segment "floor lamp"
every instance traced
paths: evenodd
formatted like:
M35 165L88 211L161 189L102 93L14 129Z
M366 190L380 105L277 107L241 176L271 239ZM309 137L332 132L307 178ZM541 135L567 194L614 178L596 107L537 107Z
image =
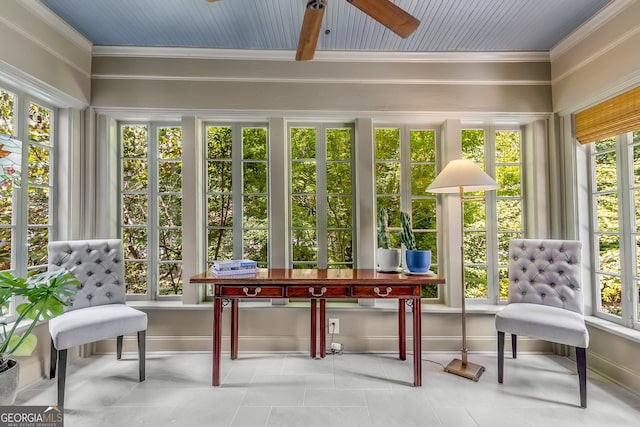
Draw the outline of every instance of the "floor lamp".
M482 366L467 361L465 294L466 289L464 259L464 201L482 199L482 196L465 196L464 192L472 192L494 190L500 187L496 182L471 160L464 159L450 161L426 190L430 193L459 193L461 218L460 223L460 235L461 241L460 246L461 284L462 288L461 297L462 339L461 359L454 359L445 367L444 371L477 381L486 368Z

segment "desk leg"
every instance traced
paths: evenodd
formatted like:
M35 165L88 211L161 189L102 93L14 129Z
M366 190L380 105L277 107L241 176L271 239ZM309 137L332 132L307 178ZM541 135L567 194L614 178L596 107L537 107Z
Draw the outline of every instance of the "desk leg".
M405 309L406 305L406 299L398 299L398 325L399 329L398 333L399 341L399 360L406 360L406 313Z
M220 386L220 372L221 350L222 320L222 300L218 298L214 298L213 342L212 369L212 386Z
M326 299L320 299L320 316L319 320L320 342L320 357L325 359L326 353L326 334L325 330L326 320Z
M413 341L414 375L414 386L422 386L422 380L421 345L421 298L417 298L413 300Z
M231 303L231 359L233 360L238 358L238 306L239 308L238 300L232 298Z
M316 299L312 297L311 302L311 310L310 343L310 357L315 359L316 355L316 338L317 322L316 303Z

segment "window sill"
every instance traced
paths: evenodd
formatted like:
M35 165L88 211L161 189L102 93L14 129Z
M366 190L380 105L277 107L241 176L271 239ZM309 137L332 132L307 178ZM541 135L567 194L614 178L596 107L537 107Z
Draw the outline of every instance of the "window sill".
M640 331L633 329L593 316L585 316L585 323L589 326L628 340L636 343L640 343Z

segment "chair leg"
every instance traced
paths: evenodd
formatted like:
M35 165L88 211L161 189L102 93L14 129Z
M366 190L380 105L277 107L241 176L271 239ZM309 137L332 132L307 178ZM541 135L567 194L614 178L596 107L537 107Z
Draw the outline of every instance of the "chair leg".
M512 358L515 359L517 358L517 335L511 333L512 356Z
M580 398L580 404L582 408L587 408L587 392L586 388L587 384L586 361L586 349L584 348L576 347L576 355L577 369L579 378Z
M57 360L58 356L58 352L55 347L55 346L52 339L51 341L50 354L50 379L54 379L56 374Z
M498 381L501 385L503 382L504 358L504 350L505 332L498 331L497 339L498 349Z
M57 381L58 405L61 409L64 405L65 391L66 376L67 360L67 349L58 351L58 379Z
M122 336L117 336L116 342L116 346L117 360L120 360L122 356L123 340L123 336L121 335Z
M146 375L145 371L146 361L146 331L144 330L138 332L138 342L139 364L139 381L141 382L145 381Z

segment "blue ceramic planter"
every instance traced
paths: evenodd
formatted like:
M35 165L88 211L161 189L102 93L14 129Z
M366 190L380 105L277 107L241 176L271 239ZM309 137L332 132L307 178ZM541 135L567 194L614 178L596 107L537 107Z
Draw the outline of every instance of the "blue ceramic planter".
M431 263L431 250L406 250L405 256L406 264L407 269L411 272L422 273L426 272L429 270Z

